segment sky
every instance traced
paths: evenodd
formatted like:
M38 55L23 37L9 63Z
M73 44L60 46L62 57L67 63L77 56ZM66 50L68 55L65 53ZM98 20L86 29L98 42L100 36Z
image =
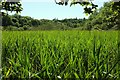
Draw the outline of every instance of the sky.
M84 11L83 12L83 7L78 4L77 5L73 5L71 8L70 5L64 6L59 5L55 4L54 0L22 0L22 4L23 10L21 13L22 16L29 16L35 19L49 19L51 20L55 18L59 19L72 18L88 18L88 16L87 16L83 13ZM102 7L104 2L109 0L101 0L97 1L99 0L94 0L94 2L92 3L98 4L99 9L101 7Z

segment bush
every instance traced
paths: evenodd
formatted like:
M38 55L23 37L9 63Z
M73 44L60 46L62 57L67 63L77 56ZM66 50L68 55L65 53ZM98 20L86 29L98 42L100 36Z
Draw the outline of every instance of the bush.
M24 30L28 30L30 26L28 25L24 25L23 28Z
M3 30L14 30L12 31L19 29L15 26L6 26L8 27L3 27Z
M18 30L19 31L23 31L24 30L23 27L19 27Z

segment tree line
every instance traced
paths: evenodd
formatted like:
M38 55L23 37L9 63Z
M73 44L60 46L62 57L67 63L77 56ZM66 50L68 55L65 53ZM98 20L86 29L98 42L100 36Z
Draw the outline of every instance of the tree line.
M108 30L112 29L117 30L120 28L120 6L114 6L120 4L120 2L111 2L113 1L104 3L104 6L99 9L97 9L93 12L90 15L88 19L82 18L84 19L76 19L78 18L71 19L73 18L69 19L65 19L61 20L56 19L50 20L45 19L37 20L39 19L34 19L28 16L23 16L16 14L12 15L4 14L4 16L2 16L2 22L3 30L63 30L74 29L87 30L91 30L95 29L100 30Z
M32 18L28 16L22 16L17 14L11 15L7 15L7 14L4 16L2 16L2 22L3 30L65 30L70 29L77 28L84 25L82 24L84 23L86 19L85 18L83 19L79 19L75 18L67 19L59 20L56 18L52 20L44 19L40 19L40 20Z

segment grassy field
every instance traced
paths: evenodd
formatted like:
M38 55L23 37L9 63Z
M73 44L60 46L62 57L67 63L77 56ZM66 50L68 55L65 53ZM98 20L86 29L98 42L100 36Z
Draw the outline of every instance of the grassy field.
M119 45L118 36L118 31L89 31L3 31L2 34L2 73L2 77L5 78L22 78L27 80L29 78L50 79L64 79L68 78L75 79L82 79L103 80L107 80L114 79L119 80L120 76L120 57L118 45Z

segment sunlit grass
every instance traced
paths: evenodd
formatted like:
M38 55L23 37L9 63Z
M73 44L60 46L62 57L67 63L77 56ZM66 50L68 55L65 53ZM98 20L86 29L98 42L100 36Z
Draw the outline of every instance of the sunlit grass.
M103 32L95 31L45 31L16 31L3 31L2 46L2 68L3 78L37 78L42 79L46 78L53 79L57 79L62 78L60 79L70 78L91 79L105 79L120 78L120 67L118 48L118 32L116 31L101 31Z

